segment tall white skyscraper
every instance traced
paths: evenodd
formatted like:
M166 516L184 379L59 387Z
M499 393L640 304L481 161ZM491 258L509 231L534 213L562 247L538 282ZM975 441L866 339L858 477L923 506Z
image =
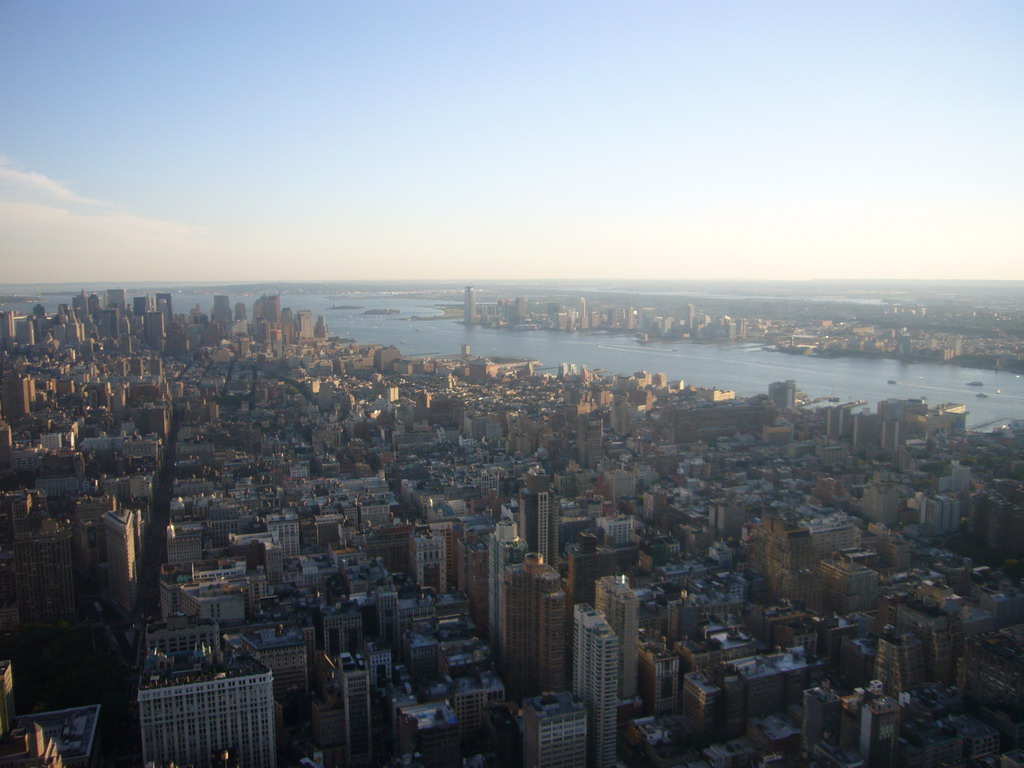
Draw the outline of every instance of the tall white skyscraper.
M606 576L597 581L595 587L595 596L596 608L604 617L619 638L620 675L619 694L621 698L631 698L637 694L637 639L639 628L639 600L624 576Z
M474 288L466 285L464 299L464 323L471 324L476 322L476 304Z
M616 764L616 726L619 680L619 640L612 628L596 609L585 603L574 606L573 694L584 702L588 713L587 768L613 768Z
M213 750L230 750L238 764L251 768L276 768L275 727L272 672L251 656L239 653L219 665L211 654L185 653L172 656L152 655L147 658L138 693L138 700L144 763L188 765L208 765Z

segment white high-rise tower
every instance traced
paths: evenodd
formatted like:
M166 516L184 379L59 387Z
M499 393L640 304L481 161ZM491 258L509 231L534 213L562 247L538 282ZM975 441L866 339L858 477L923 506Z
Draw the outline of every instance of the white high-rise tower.
M138 693L138 700L144 763L189 765L207 765L213 750L228 750L239 765L255 768L276 768L275 727L272 672L252 657L243 654L230 657L221 664L216 661L212 653L198 653L188 669L180 669L186 659L154 655L147 658Z
M574 607L573 693L584 702L588 713L587 754L587 768L613 768L616 764L616 726L619 680L619 640L612 628L596 609L582 602Z

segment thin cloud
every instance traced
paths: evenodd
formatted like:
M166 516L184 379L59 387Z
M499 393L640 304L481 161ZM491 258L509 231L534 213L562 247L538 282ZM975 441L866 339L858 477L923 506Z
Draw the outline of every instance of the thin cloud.
M61 207L30 202L4 200L0 198L0 222L14 229L20 225L35 225L43 228L47 227L74 226L83 232L92 230L98 234L118 234L122 237L132 234L143 234L149 237L180 239L206 231L200 228L178 223L145 218L121 211L98 211L86 213L71 211Z
M100 205L100 201L84 197L76 193L63 183L34 171L25 171L18 169L10 159L0 156L0 190L5 198L14 197L18 199L33 198L41 198L56 202L80 204L93 206Z
M174 265L174 269L200 269L217 256L205 229L184 224L139 216L106 202L81 196L62 183L36 172L19 169L8 159L0 157L0 261L9 280L24 282L39 281L41 263L48 273L78 280L94 273L98 278L140 276L154 263Z

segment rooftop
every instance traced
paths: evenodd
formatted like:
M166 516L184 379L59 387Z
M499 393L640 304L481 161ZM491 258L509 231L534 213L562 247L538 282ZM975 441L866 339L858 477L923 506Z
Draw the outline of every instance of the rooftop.
M46 738L54 740L58 751L64 761L88 758L92 753L96 735L100 709L100 705L87 706L40 713L18 717L12 732L23 729L27 732L38 727L42 729Z
M269 671L265 666L251 655L242 653L232 655L222 662L217 662L210 654L197 659L195 653L190 651L180 654L153 654L147 658L144 671L139 684L139 691L198 683L221 679L265 674Z
M414 718L417 722L417 730L423 730L435 727L450 726L455 726L459 723L454 712L447 703L430 702L432 703L419 704L402 707L401 712L404 718Z
M558 693L547 693L540 696L526 699L523 703L524 708L530 708L540 717L549 717L576 713L585 711L585 704L568 692L560 692Z

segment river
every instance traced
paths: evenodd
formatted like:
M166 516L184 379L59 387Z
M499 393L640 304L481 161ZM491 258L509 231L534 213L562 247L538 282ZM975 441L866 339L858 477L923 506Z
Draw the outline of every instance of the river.
M989 429L1014 419L1024 419L1024 378L1016 374L922 363L914 364L887 359L798 356L779 353L755 343L703 344L683 341L640 345L630 336L558 333L544 330L520 332L463 325L459 320L412 321L413 316L437 316L440 303L458 304L462 297L446 300L418 299L399 294L321 294L309 292L282 294L282 306L310 310L326 319L331 335L353 338L360 343L398 346L407 355L454 355L467 343L475 354L531 357L541 361L544 368L553 370L564 361L614 373L663 372L672 380L682 379L690 384L735 390L741 397L767 392L770 382L792 379L810 398L836 396L842 401L865 400L872 404L888 398L926 398L932 405L947 402L967 404L969 429ZM216 289L172 288L174 312L187 313L195 304L209 314ZM70 303L71 294L46 293L43 302L48 311L55 311L59 303ZM242 300L251 316L252 304L259 294L232 294L231 305ZM367 309L396 309L397 315L363 315ZM3 308L29 312L32 304L10 304ZM983 387L967 387L968 381L983 381ZM340 304L354 309L331 309ZM129 299L142 292L129 291Z

